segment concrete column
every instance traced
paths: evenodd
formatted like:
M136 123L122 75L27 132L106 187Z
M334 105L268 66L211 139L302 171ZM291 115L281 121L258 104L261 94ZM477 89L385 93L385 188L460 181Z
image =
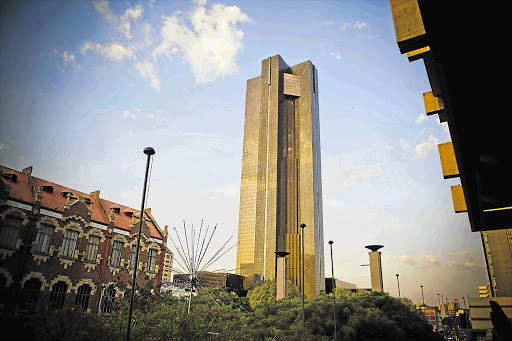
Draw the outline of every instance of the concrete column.
M290 254L290 252L283 251L279 252L275 252L277 259L277 267L276 280L277 284L276 293L276 300L283 299L287 299L287 276L286 278L287 261L286 256Z
M287 297L286 293L287 293L286 267L286 257L278 257L277 260L277 283L276 300L282 299L286 299Z
M371 285L372 291L378 291L382 292L383 290L382 268L381 261L381 252L376 251L384 246L380 245L370 245L365 247L370 249L369 255L370 261Z

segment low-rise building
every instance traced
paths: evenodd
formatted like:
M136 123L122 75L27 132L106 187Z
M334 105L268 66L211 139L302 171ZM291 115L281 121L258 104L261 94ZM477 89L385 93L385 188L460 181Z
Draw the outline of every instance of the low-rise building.
M165 251L163 267L162 274L162 282L172 282L172 274L173 258L173 254L170 250L170 249L166 247Z
M33 176L31 166L21 172L0 166L0 311L8 315L20 314L40 307L54 309L77 306L86 311L109 313L115 300L122 297L129 291L133 275L141 211L100 198L100 190L88 194ZM144 211L136 281L140 287L150 280L155 287L161 280L168 230L162 231L151 213L151 208Z

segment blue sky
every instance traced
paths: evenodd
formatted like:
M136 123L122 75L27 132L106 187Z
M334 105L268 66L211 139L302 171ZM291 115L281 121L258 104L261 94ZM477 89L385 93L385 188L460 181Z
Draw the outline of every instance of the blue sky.
M459 181L443 179L436 145L450 140L447 127L424 114L422 92L431 91L422 61L409 63L397 48L388 1L120 1L78 1L4 1L0 13L0 164L20 170L32 164L35 175L88 193L100 189L103 198L139 208L146 157L141 151L147 146L155 147L148 203L160 225L178 226L204 223L219 226L217 247L237 232L246 80L260 74L262 60L278 53L291 66L310 59L319 71L319 84L326 265L330 266L327 240L333 240L335 276L363 287L370 287L369 268L359 266L369 262L364 244L385 244L382 255L385 291L397 296L395 273L400 273L401 293L417 302L421 300L420 285L424 285L426 303L437 303L437 292L451 299L477 295L477 286L488 283L479 233L471 233L467 214L454 214L449 187ZM235 250L218 262L223 268L235 268Z

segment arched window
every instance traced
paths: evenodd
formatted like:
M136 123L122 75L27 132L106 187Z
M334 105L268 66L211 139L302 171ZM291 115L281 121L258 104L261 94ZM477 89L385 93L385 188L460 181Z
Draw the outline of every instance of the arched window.
M103 294L101 305L101 312L104 313L111 313L113 309L113 305L115 294L115 288L109 286L104 289Z
M91 291L91 287L89 285L85 284L78 288L77 293L75 304L80 307L81 307L82 310L86 311L88 307L89 300Z
M23 288L22 295L22 309L34 309L38 301L39 296L41 291L42 284L40 280L35 278L33 278L26 281Z
M63 309L67 288L68 287L66 283L62 281L59 281L52 286L52 291L50 296L49 309Z

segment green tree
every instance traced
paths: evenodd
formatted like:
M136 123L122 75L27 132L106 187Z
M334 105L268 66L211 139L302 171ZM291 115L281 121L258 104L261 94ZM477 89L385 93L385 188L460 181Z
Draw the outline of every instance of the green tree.
M249 291L247 295L249 300L250 305L254 308L264 303L267 303L276 300L277 287L277 283L276 279L272 279L264 282L252 290ZM288 280L287 283L287 295L288 299L301 298L301 293L297 286L292 282Z

